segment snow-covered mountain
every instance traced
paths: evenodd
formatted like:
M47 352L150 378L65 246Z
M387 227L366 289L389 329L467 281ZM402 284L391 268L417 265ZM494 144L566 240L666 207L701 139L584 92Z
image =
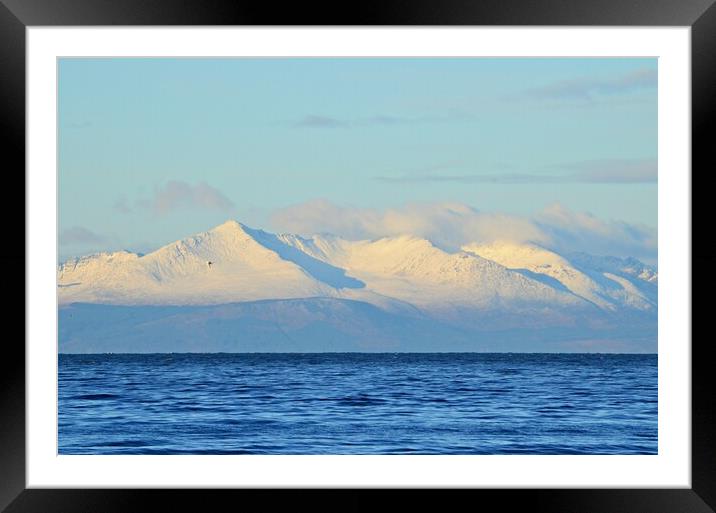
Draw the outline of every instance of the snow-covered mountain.
M555 286L562 286L576 295L606 310L615 311L621 308L628 307L644 311L656 310L657 302L657 272L634 258L622 259L614 257L595 257L583 253L566 256L561 256L554 252L534 244L518 244L502 242L486 245L472 244L462 247L466 251L499 263L507 268L521 271L537 279L542 278L546 284L550 282Z
M129 252L104 253L72 260L60 267L58 277L60 303L75 302L122 304L212 304L263 299L314 297L330 297L338 295L334 285L357 286L357 282L344 278L344 284L339 279L340 271L320 262L315 262L322 269L314 269L307 255L303 266L293 261L290 255L281 255L267 244L262 244L240 224L233 220L207 231L165 246L151 253L141 256ZM324 281L313 276L311 271L324 272L326 276L333 274L334 281Z
M476 333L513 330L566 330L573 334L631 332L642 328L655 334L658 278L655 270L636 260L578 254L565 256L533 244L495 243L489 245L469 244L454 253L444 251L427 240L411 236L355 241L324 235L307 238L289 234L277 235L248 227L233 220L222 225L168 245L144 256L127 252L101 253L71 260L58 267L58 297L61 317L73 329L60 332L77 347L81 304L98 304L110 308L149 308L153 313L174 311L193 340L203 339L209 329L195 318L216 320L241 314L241 325L251 333L282 337L297 326L320 339L321 325L336 347L343 347L337 340L369 334L372 341L388 340L377 346L386 348L407 337L418 340L414 327L423 326L421 333L430 333L439 351L442 336L445 348L459 339L468 348ZM158 334L145 325L133 327L130 338L141 332ZM220 305L237 304L256 305L227 310ZM358 347L374 347L364 340ZM267 331L267 322L279 328ZM70 312L77 316L69 323Z

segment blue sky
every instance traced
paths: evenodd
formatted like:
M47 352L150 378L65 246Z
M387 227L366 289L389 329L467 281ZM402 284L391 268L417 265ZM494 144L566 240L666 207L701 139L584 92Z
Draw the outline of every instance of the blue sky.
M127 249L146 251L233 218L268 230L345 231L347 235L381 235L387 211L424 217L449 208L463 216L505 214L506 224L527 222L550 234L545 244L656 259L657 59L408 59L59 59L59 199L60 259L99 250ZM351 221L351 231L334 222L321 226L320 216L338 213ZM355 219L371 219L371 230L355 230Z

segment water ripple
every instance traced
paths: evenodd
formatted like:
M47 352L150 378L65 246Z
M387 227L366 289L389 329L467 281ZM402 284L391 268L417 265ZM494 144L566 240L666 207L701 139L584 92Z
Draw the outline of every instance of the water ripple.
M657 356L653 355L484 354L323 354L59 355L59 451L63 454L657 454Z

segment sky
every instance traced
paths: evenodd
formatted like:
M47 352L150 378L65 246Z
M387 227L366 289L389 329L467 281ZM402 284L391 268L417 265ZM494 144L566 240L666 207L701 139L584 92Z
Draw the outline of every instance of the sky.
M59 260L99 251L125 249L144 253L232 218L256 228L304 234L331 232L351 238L374 238L409 231L429 238L450 251L470 242L499 239L528 240L560 250L631 256L655 264L657 252L657 59L624 58L472 58L108 59L62 58L58 65L58 172Z

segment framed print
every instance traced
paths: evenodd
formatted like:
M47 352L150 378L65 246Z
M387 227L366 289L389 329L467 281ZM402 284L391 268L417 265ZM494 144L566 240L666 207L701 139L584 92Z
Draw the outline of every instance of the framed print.
M484 6L383 4L349 19L325 10L315 19L307 11L272 13L226 4L212 7L168 2L151 9L86 2L4 2L2 9L6 150L26 172L25 345L13 344L4 368L2 505L9 511L135 509L152 496L169 504L200 504L208 494L255 494L254 488L345 488L354 508L380 488L449 488L545 511L713 511L716 460L707 338L693 337L692 302L692 224L702 216L693 207L692 171L712 163L705 129L713 122L715 8L709 2L624 8L586 3L566 11L554 2ZM708 238L700 238L696 283L710 284ZM21 275L16 243L5 258L9 276ZM17 219L17 208L7 201L7 219Z

